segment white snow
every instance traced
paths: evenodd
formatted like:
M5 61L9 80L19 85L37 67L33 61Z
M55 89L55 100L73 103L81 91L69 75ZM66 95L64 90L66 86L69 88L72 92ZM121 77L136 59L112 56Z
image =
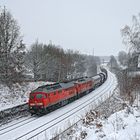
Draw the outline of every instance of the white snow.
M98 129L96 128L93 129L87 130L89 135L88 136L86 139L89 140L123 140L140 140L140 109L136 108L131 108L131 110L128 114L128 108L127 108L123 110L115 113L108 118L108 120L99 120L102 122L103 126L98 133L96 133L94 132Z
M131 77L133 77L140 76L140 71L136 71L134 72L128 72L128 76Z
M47 84L50 84L50 82L38 81L40 82L34 82L24 83L22 86L18 84L15 84L13 89L8 89L10 88L4 85L0 84L0 110L5 110L5 109L13 107L19 105L23 104L28 102L29 93L33 90L37 88L39 86Z

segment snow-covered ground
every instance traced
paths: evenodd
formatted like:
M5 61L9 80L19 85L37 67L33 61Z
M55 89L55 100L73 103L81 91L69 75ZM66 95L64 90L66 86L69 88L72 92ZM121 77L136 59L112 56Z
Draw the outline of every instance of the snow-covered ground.
M76 125L71 128L70 130L63 134L60 138L67 138L67 140L76 140L74 139L83 140L81 139L90 140L140 140L140 97L136 99L133 105L134 106L131 106L127 105L123 110L119 111L117 111L108 118L105 117L106 111L107 110L111 111L114 107L114 110L117 110L117 106L120 106L120 102L117 100L116 101L113 99L117 99L114 96L113 96L110 101L111 102L107 102L100 107L95 111L96 110L90 110L86 115L84 119ZM105 110L104 111L104 106L108 106L109 107ZM114 103L115 105L113 108L112 104ZM119 110L122 108L118 109Z
M1 84L0 85L0 110L2 110L13 107L19 105L26 103L28 101L29 93L33 90L37 88L37 87L43 85L51 83L49 82L45 82L41 81L39 82L34 82L24 83L22 86L18 84L15 84L13 89L9 89L8 87Z
M86 139L91 140L140 140L140 109L136 108L130 108L131 110L129 113L128 108L127 108L123 110L115 113L108 118L109 119L103 120L99 120L103 127L97 128L97 126L92 128L93 129L87 128L88 137L87 135Z
M61 140L65 139L70 140L76 140L74 139L83 140L81 139L88 140L140 140L140 106L139 107L134 105L135 106L128 106L124 109L113 114L108 118L102 117L105 115L103 114L99 114L102 113L98 111L98 109L95 111L92 110L86 114L85 118L81 121L75 125L70 129L59 137ZM104 112L103 108L101 107L99 110ZM139 103L137 101L137 106L138 104L140 105L140 100ZM112 106L111 107L110 105L109 110L111 110ZM107 105L108 104L107 102L103 105Z

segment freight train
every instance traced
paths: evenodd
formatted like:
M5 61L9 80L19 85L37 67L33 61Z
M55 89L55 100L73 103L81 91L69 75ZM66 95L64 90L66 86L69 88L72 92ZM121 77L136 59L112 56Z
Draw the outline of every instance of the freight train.
M93 77L84 77L80 78L65 82L56 83L48 85L41 86L36 89L30 93L29 98L29 103L28 101L29 106L29 110L31 114L45 114L54 109L62 106L79 98L85 95L93 90L104 83L107 78L107 70L103 68L101 68L101 73Z

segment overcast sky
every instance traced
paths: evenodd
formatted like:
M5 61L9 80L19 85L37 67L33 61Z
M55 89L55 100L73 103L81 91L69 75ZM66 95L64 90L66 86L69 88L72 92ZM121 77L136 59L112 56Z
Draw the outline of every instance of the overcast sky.
M126 50L126 47L122 44L122 40L120 30L122 28L127 24L130 25L132 24L132 15L138 15L140 12L140 0L0 0L0 7L5 5L7 9L11 12L14 17L18 22L21 28L21 32L24 37L23 40L28 46L32 43L38 38L39 42L48 43L50 39L54 44L59 45L65 49L70 49L77 50L85 54L92 54L94 48L94 55L117 55L120 50Z

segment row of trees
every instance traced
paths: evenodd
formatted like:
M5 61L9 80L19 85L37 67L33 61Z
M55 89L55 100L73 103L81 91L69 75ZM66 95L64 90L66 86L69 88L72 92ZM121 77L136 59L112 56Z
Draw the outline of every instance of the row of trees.
M47 44L49 45L39 43L36 41L33 45L32 43L31 49L26 53L25 62L26 67L33 73L34 77L35 80L42 79L46 80L45 79L53 81L60 81L68 79L71 79L84 76L92 76L96 74L97 72L97 64L95 63L99 62L99 59L96 57L91 56L83 55L78 52L70 50L66 50L66 51L59 46L57 46L53 44Z
M55 44L50 44L48 45L40 43L37 41L31 45L30 49L26 52L26 46L23 42L20 32L20 29L17 23L17 22L6 8L0 8L0 82L7 84L7 85L11 85L16 82L21 82L29 78L29 74L34 76L33 77L34 81L42 79L45 80L60 81L79 77L87 75L90 76L95 75L97 71L97 61L99 64L99 59L96 57L83 55L78 52L75 52L71 50L66 50L66 51L59 46L53 45Z

